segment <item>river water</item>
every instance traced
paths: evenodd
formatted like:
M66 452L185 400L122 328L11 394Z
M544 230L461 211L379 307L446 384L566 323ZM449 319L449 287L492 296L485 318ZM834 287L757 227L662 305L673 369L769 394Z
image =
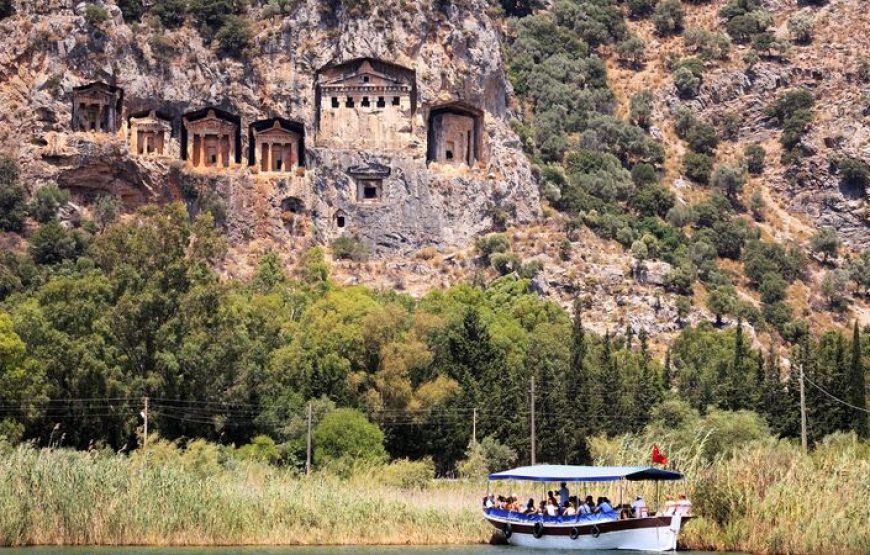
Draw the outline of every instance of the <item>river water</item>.
M406 553L414 555L565 555L566 551L531 549L507 546L470 545L468 546L428 546L422 547L386 546L270 547L174 548L146 547L39 547L0 549L0 555L236 555L382 555L398 555ZM583 551L583 555L649 555L648 552L620 551ZM700 555L710 552L680 551L680 555Z

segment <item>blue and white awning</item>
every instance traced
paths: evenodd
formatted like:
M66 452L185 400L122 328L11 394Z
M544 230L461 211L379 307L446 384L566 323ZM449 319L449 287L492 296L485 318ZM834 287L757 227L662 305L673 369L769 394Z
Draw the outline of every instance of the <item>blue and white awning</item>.
M599 482L616 481L624 479L633 481L650 480L678 480L683 479L683 475L678 472L651 467L591 466L552 465L537 465L520 467L500 472L489 474L489 480L511 480L545 482Z

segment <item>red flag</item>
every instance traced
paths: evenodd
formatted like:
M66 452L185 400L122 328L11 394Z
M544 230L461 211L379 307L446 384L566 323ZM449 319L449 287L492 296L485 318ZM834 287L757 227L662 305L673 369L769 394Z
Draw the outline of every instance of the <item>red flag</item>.
M653 464L660 464L666 466L668 462L667 458L662 454L657 445L654 445L652 451L651 455Z

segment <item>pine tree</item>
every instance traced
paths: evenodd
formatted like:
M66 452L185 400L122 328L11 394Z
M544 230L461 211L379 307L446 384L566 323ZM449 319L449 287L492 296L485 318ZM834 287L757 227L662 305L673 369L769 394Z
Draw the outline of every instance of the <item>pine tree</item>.
M863 364L860 331L856 320L853 327L852 347L851 352L849 372L849 396L847 400L856 408L853 429L861 438L867 438L870 433L868 430L868 414L858 409L867 409L866 393L865 368Z
M666 353L662 376L662 382L663 390L666 394L671 392L673 379L672 376L672 369L670 360L671 356L670 347L666 351Z

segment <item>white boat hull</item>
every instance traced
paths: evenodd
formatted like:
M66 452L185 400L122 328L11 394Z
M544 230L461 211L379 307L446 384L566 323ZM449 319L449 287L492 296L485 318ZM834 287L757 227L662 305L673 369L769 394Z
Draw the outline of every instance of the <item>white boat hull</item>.
M575 550L608 550L667 551L676 549L677 541L682 523L690 517L678 517L664 516L610 521L591 524L550 523L544 522L536 528L528 521L521 522L487 515L487 519L504 534L509 544L530 548Z

